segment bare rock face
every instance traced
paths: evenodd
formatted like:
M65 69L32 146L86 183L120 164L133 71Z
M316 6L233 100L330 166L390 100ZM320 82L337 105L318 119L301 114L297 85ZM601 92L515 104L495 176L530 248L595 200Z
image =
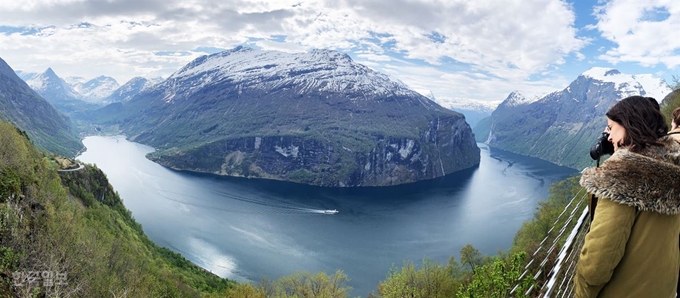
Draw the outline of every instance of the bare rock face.
M429 129L423 132L419 138L400 138L377 136L374 147L367 151L356 151L344 146L340 140L287 136L246 137L218 141L192 150L184 151L165 152L151 155L151 159L171 168L224 175L275 179L315 185L340 187L353 186L377 186L394 185L435 178L478 165L479 161L479 150L474 141L469 127L459 116L434 121Z

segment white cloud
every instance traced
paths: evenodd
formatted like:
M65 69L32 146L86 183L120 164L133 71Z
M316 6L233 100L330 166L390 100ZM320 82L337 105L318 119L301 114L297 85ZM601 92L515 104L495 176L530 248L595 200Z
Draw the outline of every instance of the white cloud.
M598 20L596 27L601 33L602 37L616 44L616 47L607 50L600 58L612 63L629 62L634 62L646 67L662 64L671 70L680 64L680 40L677 36L677 32L680 32L680 2L673 0L650 0L646 1L624 0L613 0L596 9L595 13Z
M381 55L370 53L363 53L361 54L357 54L356 56L362 59L373 61L391 61L394 60L390 57L386 55Z
M495 101L505 99L511 91L518 90L529 97L540 96L565 88L574 78L548 77L539 81L531 81L527 80L513 81L493 76L486 76L477 72L465 71L447 72L432 66L420 66L399 61L393 61L386 63L380 63L358 60L363 64L381 72L388 74L391 78L398 79L416 91L426 96L431 92L437 97L461 97L486 101Z
M60 76L94 77L102 74L112 76L122 83L135 76L167 76L204 52L196 51L198 47L230 48L243 43L252 43L264 49L296 51L312 48L331 48L352 53L354 57L375 69L384 71L418 89L445 90L450 97L493 98L524 86L533 89L545 88L528 81L529 76L552 70L565 62L565 57L578 53L587 41L577 36L574 11L564 0L547 0L467 1L463 0L398 0L388 1L366 0L267 1L251 0L215 1L205 0L121 0L113 1L33 0L29 1L3 1L0 5L0 26L48 27L42 35L0 34L0 56L16 69L39 72L51 65ZM394 57L402 57L410 62L425 62L433 67L408 66ZM180 56L153 54L166 51L183 52ZM276 41L276 36L285 36L285 42Z
M576 59L579 61L582 61L586 59L586 56L583 54L579 52L578 52L574 55L576 55Z
M424 60L434 65L440 64L442 58L447 57L485 71L502 72L498 75L524 78L545 68L549 65L563 62L562 57L581 48L585 41L576 37L576 30L573 26L575 15L571 8L563 1L412 1L404 0L386 1L344 0L331 9L327 6L311 8L312 13L295 16L295 23L309 23L308 27L297 30L290 40L313 46L321 45L328 48L340 43L336 48L351 49L356 39L371 38L371 33L386 34L396 51L405 53L406 57ZM432 41L427 36L434 32L446 38L442 43Z
M10 10L29 11L34 10L40 7L52 7L62 5L75 4L85 2L84 0L26 0L24 1L4 1L0 2L0 10Z
M272 50L284 52L294 53L305 52L309 50L309 49L298 45L293 43L279 42L268 40L262 40L255 43L255 44L264 50Z

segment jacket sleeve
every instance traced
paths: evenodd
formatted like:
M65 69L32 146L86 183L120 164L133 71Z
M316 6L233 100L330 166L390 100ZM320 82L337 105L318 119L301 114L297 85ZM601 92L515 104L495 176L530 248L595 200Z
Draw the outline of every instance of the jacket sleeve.
M636 209L631 206L619 204L605 198L600 198L596 210L596 214L586 237L577 266L575 281L575 293L577 298L595 297L611 278L614 270L623 256L636 215Z

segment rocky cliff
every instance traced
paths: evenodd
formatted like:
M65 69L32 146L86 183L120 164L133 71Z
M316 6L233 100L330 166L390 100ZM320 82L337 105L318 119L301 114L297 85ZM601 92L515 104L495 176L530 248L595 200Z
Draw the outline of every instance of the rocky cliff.
M151 159L163 165L177 169L226 175L286 180L301 183L326 186L376 186L393 185L435 178L450 173L475 166L479 163L479 150L474 142L469 126L460 117L451 117L432 121L428 130L424 131L418 138L402 138L383 136L376 136L375 146L366 151L353 150L343 145L341 141L329 137L299 136L281 136L247 137L219 140L191 150L164 151L160 154L152 154Z

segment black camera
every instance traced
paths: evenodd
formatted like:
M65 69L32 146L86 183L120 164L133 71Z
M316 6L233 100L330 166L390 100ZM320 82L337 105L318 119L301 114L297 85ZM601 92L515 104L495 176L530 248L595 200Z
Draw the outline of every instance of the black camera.
M614 148L613 143L608 141L609 133L603 131L600 137L599 137L597 142L590 150L590 155L593 160L599 160L601 156L606 155L610 155L614 153Z

